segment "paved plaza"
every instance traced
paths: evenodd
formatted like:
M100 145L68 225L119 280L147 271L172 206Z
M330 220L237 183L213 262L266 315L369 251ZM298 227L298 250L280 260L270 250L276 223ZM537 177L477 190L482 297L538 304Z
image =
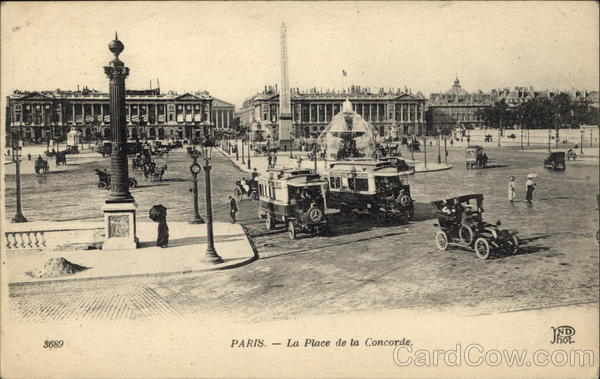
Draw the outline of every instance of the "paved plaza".
M313 315L382 311L408 308L441 309L451 307L459 314L480 314L552 307L573 304L592 304L598 302L598 250L593 236L599 224L596 198L598 178L598 160L594 158L569 163L565 172L547 172L541 167L546 151L522 152L517 147L485 148L491 161L489 169L467 171L464 167L464 147L451 147L448 158L451 170L411 175L408 179L416 205L415 220L402 224L382 226L366 216L356 216L351 220L342 220L334 216L331 235L312 237L302 234L294 242L280 229L268 232L256 215L257 202L246 200L239 202L239 220L250 236L260 259L241 267L220 271L128 278L112 278L30 285L10 286L10 316L26 322L42 322L71 319L107 319L166 318L198 314L220 314L246 321L298 318ZM524 245L517 256L499 256L482 262L473 252L457 248L439 252L435 246L433 224L436 217L429 202L466 193L484 193L485 219L491 222L500 219L505 227L517 232ZM30 222L78 220L102 221L101 207L107 191L96 189L94 167L107 168L110 160L99 155L96 161L84 161L65 172L51 172L43 179L25 171L23 178L23 212ZM168 222L186 222L191 215L189 159L184 150L175 150L165 159L168 169L163 182L144 182L135 171L141 186L132 191L138 205L138 218L143 219L152 205L160 203L168 207ZM246 175L221 153L216 150L213 154L213 213L218 222L228 222L227 194L232 193L234 181ZM532 207L524 202L524 180L528 173L536 173L538 186ZM14 176L9 174L5 178L7 217L14 211ZM508 175L517 177L517 201L512 205L505 199ZM200 214L205 215L203 172L200 176ZM216 238L216 250L220 251L226 246ZM423 153L417 153L414 158L423 161Z

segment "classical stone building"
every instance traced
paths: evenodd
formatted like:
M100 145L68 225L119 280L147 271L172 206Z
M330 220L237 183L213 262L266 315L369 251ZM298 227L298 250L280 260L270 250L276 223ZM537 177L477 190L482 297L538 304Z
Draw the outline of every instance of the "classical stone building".
M25 141L42 140L49 138L62 138L73 127L81 131L84 140L98 132L101 138L108 138L110 134L109 94L85 88L77 91L16 91L7 97L7 132L18 132ZM128 138L133 139L146 137L150 139L182 139L212 134L215 126L213 119L213 99L208 92L178 94L171 91L162 94L158 88L147 90L126 90L126 99Z
M391 90L380 89L374 93L368 88L353 86L348 90L339 91L331 90L319 90L315 88L305 91L301 91L296 88L291 88L292 135L295 139L300 138L309 138L323 130L336 114L340 112L343 102L347 99L352 103L353 109L372 125L380 136L388 136L392 134L418 134L423 132L424 128L425 99L421 93L414 94L409 91ZM236 113L240 120L240 124L249 128L253 131L253 139L258 135L276 142L279 111L279 93L277 86L273 87L265 87L264 91L245 100L241 109Z
M428 103L427 117L429 122L428 128L432 130L428 132L434 134L441 130L448 131L458 127L471 128L482 126L482 122L476 115L477 110L488 107L492 104L492 95L483 93L481 90L471 93L462 88L458 78L456 78L453 85L448 91L441 93L431 93Z
M212 108L212 118L214 125L217 130L222 129L230 129L232 125L233 119L235 116L235 106L232 104L220 99L213 97Z

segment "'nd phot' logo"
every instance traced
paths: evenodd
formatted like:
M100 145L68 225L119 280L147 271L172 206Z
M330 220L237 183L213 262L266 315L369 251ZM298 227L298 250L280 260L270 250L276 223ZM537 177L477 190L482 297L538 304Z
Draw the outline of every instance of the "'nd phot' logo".
M570 344L574 343L573 337L575 334L575 328L564 325L566 326L552 327L551 328L553 331L553 340L550 342L553 344Z

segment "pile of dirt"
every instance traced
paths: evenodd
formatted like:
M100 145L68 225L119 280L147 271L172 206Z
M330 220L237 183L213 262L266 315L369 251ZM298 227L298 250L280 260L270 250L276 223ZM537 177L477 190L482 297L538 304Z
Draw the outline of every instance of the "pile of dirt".
M57 258L52 258L47 261L41 269L36 270L26 273L30 276L37 278L49 278L75 274L76 273L88 269L88 267L81 266L70 262L62 257Z

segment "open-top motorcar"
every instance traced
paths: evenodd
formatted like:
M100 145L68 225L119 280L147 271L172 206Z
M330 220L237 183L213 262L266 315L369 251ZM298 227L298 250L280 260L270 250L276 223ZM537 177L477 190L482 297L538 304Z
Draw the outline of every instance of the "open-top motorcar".
M326 234L329 230L329 223L326 213L326 201L325 197L327 181L310 169L297 168L271 169L266 175L262 175L258 178L259 200L258 216L265 219L267 231L275 228L277 223L284 223L290 238L294 240L299 232L305 232L312 235L319 234Z
M437 228L436 235L436 245L441 250L446 250L450 244L462 246L474 249L477 256L482 259L487 259L491 254L504 251L515 255L519 249L519 241L515 233L509 230L500 228L501 222L497 220L496 224L489 224L483 220L483 194L471 194L442 200L431 202L438 215L438 223L433 225Z

